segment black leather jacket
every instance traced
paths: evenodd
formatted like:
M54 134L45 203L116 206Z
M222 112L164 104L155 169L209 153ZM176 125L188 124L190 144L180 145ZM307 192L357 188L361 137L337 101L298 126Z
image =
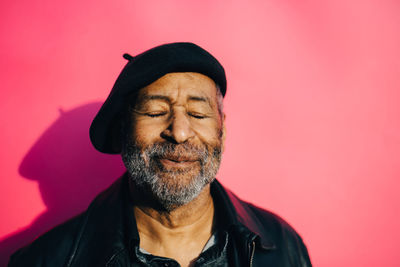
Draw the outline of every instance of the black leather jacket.
M83 213L54 228L37 239L31 244L17 251L10 258L9 267L20 266L66 266L70 267L81 266L133 266L131 261L132 253L127 235L127 227L125 217L128 210L124 193L127 188L126 174L111 186L95 198L87 210ZM223 213L222 217L230 222L227 226L232 240L230 258L230 262L234 266L241 266L306 267L311 266L307 250L300 237L285 221L273 214L241 200L228 190L224 189L218 181L214 181L211 186L211 191L217 211Z

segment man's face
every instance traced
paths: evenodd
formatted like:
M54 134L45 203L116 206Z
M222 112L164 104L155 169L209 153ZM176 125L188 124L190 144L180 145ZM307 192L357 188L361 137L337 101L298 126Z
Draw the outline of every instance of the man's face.
M224 133L223 120L218 108L216 83L207 76L197 73L184 72L186 73L169 73L146 87L140 90L130 112L130 128L127 133L122 155L124 163L136 186L147 192L167 210L186 204L195 198L202 190L208 184L213 180L219 167Z

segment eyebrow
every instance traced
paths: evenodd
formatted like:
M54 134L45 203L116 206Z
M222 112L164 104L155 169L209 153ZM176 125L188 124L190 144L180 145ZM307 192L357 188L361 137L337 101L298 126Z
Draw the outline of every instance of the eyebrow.
M203 102L208 103L210 104L211 102L209 98L208 97L194 96L190 96L189 95L188 100L195 101Z
M167 102L171 102L171 99L169 97L162 95L144 95L142 98L143 101L156 100L162 100Z
M142 101L159 100L161 100L170 103L172 102L170 97L163 95L145 95L142 97ZM204 102L210 104L212 103L208 97L196 96L188 96L187 100L193 101Z

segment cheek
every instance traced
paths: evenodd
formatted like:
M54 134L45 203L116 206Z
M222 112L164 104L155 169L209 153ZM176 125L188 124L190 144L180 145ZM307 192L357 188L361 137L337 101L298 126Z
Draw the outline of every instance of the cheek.
M221 128L218 122L219 121L210 121L212 122L204 123L198 123L193 125L196 133L200 140L208 144L213 145L219 145L221 141Z
M163 128L161 125L142 120L142 121L138 120L133 123L132 132L132 136L133 140L143 145L146 145L154 143L155 141L159 141L161 133Z

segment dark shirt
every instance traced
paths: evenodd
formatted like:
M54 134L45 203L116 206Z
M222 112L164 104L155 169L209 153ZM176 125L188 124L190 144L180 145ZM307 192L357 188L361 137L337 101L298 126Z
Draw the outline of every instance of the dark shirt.
M228 234L224 231L219 231L212 236L199 256L194 262L191 266L214 266L223 267L228 266L227 262L227 256ZM169 267L176 267L181 266L174 260L169 258L157 256L151 254L136 246L134 250L135 254L134 263L140 266Z

